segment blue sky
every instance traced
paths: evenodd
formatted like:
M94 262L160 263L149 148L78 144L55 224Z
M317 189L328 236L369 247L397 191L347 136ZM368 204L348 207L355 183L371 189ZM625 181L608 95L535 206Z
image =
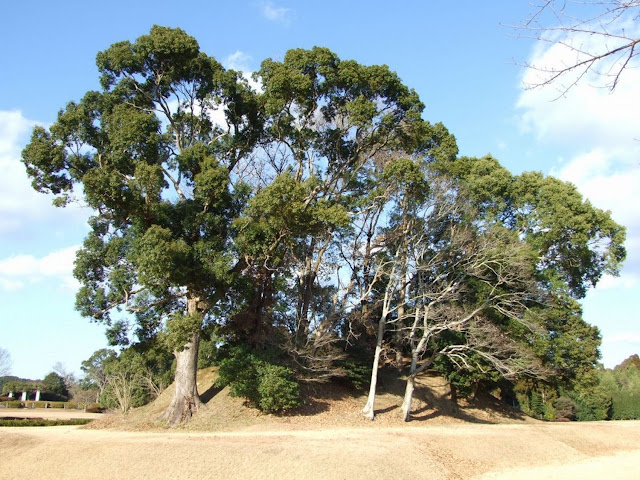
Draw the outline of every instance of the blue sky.
M106 344L102 327L83 318L74 310L74 293L77 286L71 275L75 249L82 243L88 212L76 204L61 210L51 206L51 199L32 191L19 158L34 125L54 122L58 110L71 100L79 100L87 90L99 88L95 54L117 41L135 39L156 24L183 28L199 41L201 49L227 66L249 72L257 69L264 58L281 59L289 48L327 46L344 59L353 59L364 64L388 64L426 103L424 117L431 122L442 121L457 138L462 155L476 156L492 154L514 173L536 169L572 182L598 207L612 211L614 219L628 227L628 260L619 279L606 278L583 300L585 320L599 326L603 335L603 364L611 368L633 353L640 353L640 330L635 300L640 297L640 129L640 70L628 70L614 94L594 86L589 78L560 99L555 89L524 90L522 84L534 74L517 66L532 59L556 63L565 54L561 49L520 37L504 25L518 24L532 12L529 0L481 2L466 0L401 1L393 3L375 0L306 2L289 0L257 1L113 1L103 4L83 1L13 2L3 6L3 27L0 31L0 313L0 347L9 350L13 360L12 375L41 379L59 361L70 371L79 372L80 362Z

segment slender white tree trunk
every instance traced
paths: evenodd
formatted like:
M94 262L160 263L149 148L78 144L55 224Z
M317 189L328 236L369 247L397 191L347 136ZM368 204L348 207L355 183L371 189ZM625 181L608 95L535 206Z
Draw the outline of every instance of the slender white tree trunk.
M415 350L412 355L412 360L409 375L407 379L404 397L401 409L402 418L405 422L409 420L410 416L411 406L412 402L412 398L415 387L415 379L417 364L417 356Z
M385 329L386 319L386 307L378 325L377 340L372 368L369 392L367 402L362 411L365 417L374 420L375 416L374 409L379 362L382 349L382 342Z

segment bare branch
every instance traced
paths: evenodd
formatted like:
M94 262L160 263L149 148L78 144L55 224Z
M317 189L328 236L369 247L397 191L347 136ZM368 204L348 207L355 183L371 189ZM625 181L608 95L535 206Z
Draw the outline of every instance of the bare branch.
M640 31L637 27L637 20L640 14L640 0L623 1L619 0L590 0L586 1L570 0L545 0L534 3L534 13L520 25L512 25L511 28L518 32L519 36L562 47L565 52L565 57L559 65L548 65L538 61L521 63L527 68L540 74L540 79L526 84L526 88L533 89L549 85L556 85L561 96L580 83L592 77L602 77L605 81L605 86L612 91L617 87L625 70L635 66L638 53L637 45L640 41ZM564 79L568 79L567 83L559 83Z

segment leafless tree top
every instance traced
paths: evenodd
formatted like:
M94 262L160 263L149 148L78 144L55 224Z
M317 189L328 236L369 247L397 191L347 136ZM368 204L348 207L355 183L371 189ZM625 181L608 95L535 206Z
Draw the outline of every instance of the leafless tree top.
M588 78L600 77L598 84L613 91L618 84L625 70L636 66L640 49L640 0L536 0L531 4L534 8L533 13L521 25L511 26L522 36L561 47L560 57L555 63L536 59L523 65L539 74L535 80L526 82L527 88L534 88L554 84L563 95L580 81L589 81Z
M5 349L0 347L0 376L10 375L11 367L12 363L10 353Z

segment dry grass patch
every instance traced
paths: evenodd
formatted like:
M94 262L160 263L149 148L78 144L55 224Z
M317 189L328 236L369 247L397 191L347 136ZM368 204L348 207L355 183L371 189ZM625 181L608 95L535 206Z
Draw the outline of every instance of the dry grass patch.
M283 414L265 414L248 406L243 399L231 397L228 387L220 388L214 385L218 377L215 367L199 370L197 379L199 392L205 405L187 424L176 427L176 431L264 431L320 429L337 427L348 428L386 427L407 425L400 418L400 409L405 383L393 372L381 372L376 407L376 420L371 422L364 419L360 411L366 402L366 391L357 391L342 382L324 383L308 383L302 385L304 404ZM456 405L449 398L449 389L446 380L438 376L425 375L418 380L414 398L412 420L408 425L417 426L428 422L434 424L471 423L533 423L538 422L517 412L490 396L474 402L461 401ZM166 426L159 418L170 402L173 392L173 386L166 389L152 404L132 410L127 415L111 414L85 427L93 429L108 428L131 431L165 430Z

